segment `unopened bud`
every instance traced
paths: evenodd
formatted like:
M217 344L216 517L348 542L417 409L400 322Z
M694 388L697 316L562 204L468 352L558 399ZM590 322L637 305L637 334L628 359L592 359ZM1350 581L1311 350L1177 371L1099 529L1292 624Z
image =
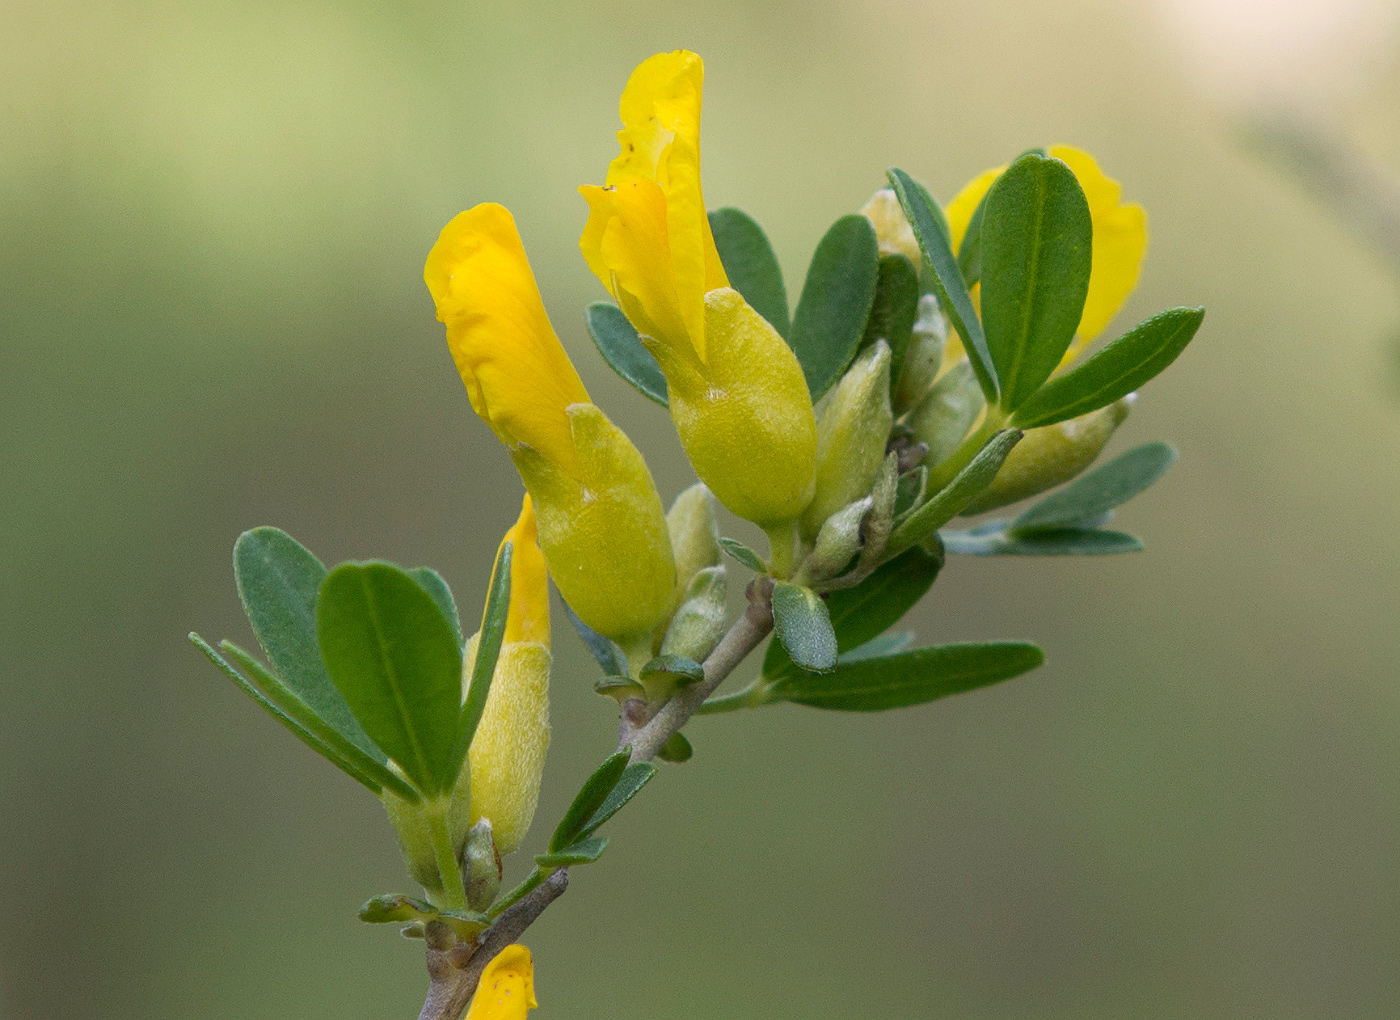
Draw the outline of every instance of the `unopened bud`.
M675 562L678 601L684 597L691 580L699 570L721 563L721 551L718 543L719 531L713 496L703 482L696 482L677 496L666 516L666 521Z
M870 492L872 503L872 508L863 525L864 542L858 567L863 571L873 570L883 555L893 526L893 517L898 495L898 454L891 452L885 458L878 471Z
M922 463L932 469L955 452L971 430L984 406L983 396L970 364L964 360L956 365L937 380L909 414L906 423L916 440L928 446Z
M501 885L502 872L501 858L496 849L490 819L482 818L469 830L461 861L466 888L468 903L472 910L485 911L494 901Z
M1070 480L1087 468L1098 456L1119 424L1126 418L1134 397L1130 395L1098 411L1054 425L1027 430L1022 440L1011 452L993 482L964 510L964 516L980 513L1022 500Z
M880 189L873 194L859 212L869 220L875 228L881 254L902 254L909 258L917 268L922 263L922 254L917 240L895 193L890 189Z
M817 427L817 451L816 494L801 520L802 535L808 542L815 538L822 524L832 513L867 494L883 462L893 422L893 416L889 393L890 349L884 341L878 341L859 355L831 395Z
M807 578L814 582L838 575L858 552L862 543L862 523L873 504L872 498L867 496L830 515L822 525L813 548L804 565L804 571Z
M947 341L947 324L938 306L937 299L933 294L925 294L920 298L918 312L900 376L895 385L893 400L895 412L902 413L919 402L939 373Z
M702 663L721 638L725 630L727 582L726 568L722 565L703 567L695 573L685 593L685 597L668 626L660 650L660 654L684 657Z

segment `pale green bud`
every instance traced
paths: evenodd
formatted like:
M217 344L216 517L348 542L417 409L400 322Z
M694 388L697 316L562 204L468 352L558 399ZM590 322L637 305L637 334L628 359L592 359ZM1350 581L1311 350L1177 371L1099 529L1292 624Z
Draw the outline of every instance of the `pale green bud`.
M980 513L1017 502L1070 480L1087 468L1098 456L1119 424L1126 418L1134 398L1130 395L1098 411L1054 425L1027 430L1023 438L1011 452L993 482L964 510L964 516Z
M685 597L668 626L660 648L660 654L679 656L703 663L725 632L726 614L727 572L723 565L703 567L696 572L687 589Z
M936 381L907 417L906 422L916 441L926 444L929 448L922 462L932 469L953 454L970 432L984 406L984 398L969 362L962 360Z
M920 298L916 320L901 372L894 389L894 406L896 413L902 413L917 403L937 377L944 355L947 338L947 324L938 306L937 299L933 294L925 294Z
M822 524L832 513L867 494L884 460L893 420L889 391L890 349L882 339L860 354L830 396L817 427L816 494L800 521L803 539L810 541L816 536Z
M810 581L822 580L837 575L858 552L862 543L862 523L873 505L873 500L869 495L830 515L822 525L815 542L813 550L804 564L804 573Z
M462 855L461 861L469 908L480 911L486 910L495 899L500 887L502 875L502 863L493 838L491 821L482 817L469 831Z
M701 569L719 564L722 558L719 543L719 531L714 498L703 482L697 482L678 495L666 515L666 522L676 568L677 601L684 599L691 580Z

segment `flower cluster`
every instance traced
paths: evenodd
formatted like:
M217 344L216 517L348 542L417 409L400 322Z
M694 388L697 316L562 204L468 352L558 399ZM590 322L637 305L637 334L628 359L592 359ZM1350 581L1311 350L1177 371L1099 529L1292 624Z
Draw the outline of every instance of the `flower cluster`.
M381 796L426 902L395 895L366 903L364 920L406 922L405 933L471 954L508 909L558 869L597 860L607 841L592 834L652 776L651 756L683 762L692 752L680 729L691 716L785 702L853 712L914 705L1016 676L1040 664L1039 648L1019 642L905 648L913 635L886 633L933 584L948 552L978 555L1076 555L1134 551L1138 539L1103 527L1114 509L1157 479L1175 456L1163 443L1142 445L1009 518L948 531L954 518L998 509L1074 480L1094 462L1126 415L1136 390L1180 355L1201 322L1201 309L1168 309L1083 358L1134 289L1147 245L1146 217L1085 152L1065 146L1037 149L974 178L945 208L898 168L858 212L839 219L819 242L794 312L763 229L738 209L707 210L700 185L702 61L694 52L656 54L636 68L621 95L619 149L601 184L581 187L589 212L579 241L584 259L612 300L587 309L588 330L607 363L646 397L666 407L698 480L666 509L641 452L592 400L552 326L510 211L488 202L454 216L430 251L423 274L473 408L506 448L527 491L518 520L501 542L479 632L463 640L452 595L435 572L370 562L326 568L275 528L245 533L234 551L240 594L272 668L224 642L241 671L196 638L214 662L302 739ZM524 884L500 899L501 858L521 847L533 817L549 738L550 577L605 675L595 686L622 706L624 745L586 782ZM535 1004L529 952L515 944L488 962L467 1017L520 1018ZM771 629L775 634L754 684L727 697L710 695ZM754 573L745 614L730 626L723 550ZM767 556L720 534L716 503L767 534Z

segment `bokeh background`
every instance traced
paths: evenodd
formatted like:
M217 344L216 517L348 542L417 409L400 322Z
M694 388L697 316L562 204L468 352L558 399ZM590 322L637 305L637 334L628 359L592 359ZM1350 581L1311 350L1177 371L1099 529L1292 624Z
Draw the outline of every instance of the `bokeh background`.
M1400 168L1400 52L1393 4L1351 0L962 0L447 2L443 0L5 0L0 5L0 924L0 1016L30 1018L412 1017L425 986L420 945L355 919L368 895L410 889L377 802L262 716L185 643L187 630L248 643L228 556L242 528L277 523L329 561L376 556L439 567L471 614L521 489L506 457L470 410L420 278L423 256L450 215L488 198L514 209L554 320L593 394L642 446L668 499L689 477L665 415L610 376L583 333L581 308L601 295L575 248L586 208L574 187L598 180L615 150L616 99L632 65L656 50L687 46L706 56L705 194L765 223L795 294L818 236L902 164L946 200L969 176L1038 143L1088 147L1152 214L1152 250L1120 327L1168 304L1207 304L1206 327L1175 368L1150 386L1111 450L1159 437L1179 446L1182 462L1120 519L1149 542L1145 554L1104 560L955 560L911 620L923 640L1026 638L1044 643L1049 663L1025 679L932 706L858 719L787 706L694 722L695 760L669 768L614 825L612 849L531 932L542 1018L1392 1018L1400 1014L1400 392L1386 343L1400 315L1392 269L1237 139L1239 124L1264 107L1304 108L1381 164ZM613 738L614 718L577 639L558 630L553 746L538 818L545 832Z

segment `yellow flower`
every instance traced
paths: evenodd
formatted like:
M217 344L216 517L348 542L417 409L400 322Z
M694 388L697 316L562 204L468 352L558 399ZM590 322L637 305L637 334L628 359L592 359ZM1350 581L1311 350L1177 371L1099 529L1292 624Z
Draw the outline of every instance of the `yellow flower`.
M651 56L634 71L621 97L620 155L611 163L604 185L579 188L591 210L579 244L590 268L618 302L666 374L673 420L693 467L717 498L736 514L765 526L794 520L811 500L815 463L815 419L801 366L781 336L730 287L712 237L701 190L699 141L703 62L694 52L678 51Z
M513 852L525 838L535 811L549 738L550 624L546 565L538 543L531 499L527 494L518 520L501 541L512 543L510 602L505 632L486 705L469 751L470 781L470 821L474 826L483 816L490 821L497 851L503 855ZM464 681L469 680L475 664L479 633L469 641L464 663Z
M503 206L487 203L457 215L445 228L428 257L424 274L454 357L475 409L507 447L533 499L540 545L552 576L569 605L590 627L628 647L638 646L670 614L674 592L674 566L661 502L646 464L629 439L592 402L550 324L511 215Z
M1071 361L1101 333L1135 287L1148 241L1147 218L1142 205L1121 202L1121 184L1105 175L1091 155L1073 147L1059 145L1048 148L1049 155L1066 163L1075 175L1086 196L1092 218L1092 268L1087 297L1076 336L1065 355L1063 365ZM965 186L946 208L952 250L957 253L977 207L1005 166L984 171ZM956 335L950 336L944 363L945 367L965 354Z
M463 1020L523 1020L529 1010L538 1006L534 991L532 958L529 950L521 944L506 946L485 968Z

